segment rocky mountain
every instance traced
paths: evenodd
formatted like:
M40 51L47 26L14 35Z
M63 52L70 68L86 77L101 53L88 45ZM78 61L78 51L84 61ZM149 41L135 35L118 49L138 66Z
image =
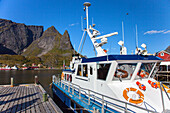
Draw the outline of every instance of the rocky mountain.
M43 26L28 26L24 24L16 23L9 20L4 19L0 19L0 51L1 49L0 54L21 54L25 48L26 48L35 40L41 37L43 32Z
M73 49L72 45L70 41L70 37L67 30L65 31L63 35L58 32L55 28L56 27L52 26L46 30L41 37L36 40L26 49L25 49L23 54L21 55L28 56L36 56L41 57L41 58L47 66L48 65L54 65L59 64L57 65L62 65L64 59L65 60L67 61L71 60L71 57L74 50Z
M63 35L62 35L56 30L54 26L52 26L46 30L43 34L42 37L41 37L33 42L25 51L24 49L24 53L21 55L28 56L36 56L41 57L43 55L47 54L49 52L56 50L62 51L71 50L73 49L72 44L71 44L69 35L67 30L65 31Z

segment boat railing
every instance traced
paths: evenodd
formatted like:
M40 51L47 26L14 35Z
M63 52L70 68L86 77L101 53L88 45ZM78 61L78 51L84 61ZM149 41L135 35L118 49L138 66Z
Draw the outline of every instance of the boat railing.
M132 110L133 107L147 112L155 113L156 111L151 110L140 107L117 99L107 96L91 90L84 88L83 88L76 84L65 81L63 81L57 80L57 77L55 76L53 76L53 82L55 83L62 88L67 92L72 95L75 97L73 98L77 98L79 99L88 106L94 106L92 111L89 107L86 108L89 108L88 110L89 110L94 113L95 113L101 109L101 111L99 112L103 113L107 111L108 112L113 112L112 109L108 109L109 107L112 108L116 109L118 111L124 111L126 113L131 113L136 111ZM116 103L109 102L109 100L115 101ZM128 108L128 106L131 106L131 109Z

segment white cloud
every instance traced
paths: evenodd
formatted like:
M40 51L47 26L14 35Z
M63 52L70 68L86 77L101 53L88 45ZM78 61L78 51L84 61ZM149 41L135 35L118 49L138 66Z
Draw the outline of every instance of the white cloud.
M158 30L160 31L156 30L150 30L152 31L148 31L144 33L144 35L149 34L157 34L161 33L165 34L170 33L170 30Z
M72 23L74 24L69 24L70 28L72 26L74 26L78 24L80 23Z
M163 33L165 34L170 33L170 30L168 30Z
M144 33L144 35L147 34L155 34L162 33L166 30L159 30L161 31L155 30L150 30L152 31L148 31Z

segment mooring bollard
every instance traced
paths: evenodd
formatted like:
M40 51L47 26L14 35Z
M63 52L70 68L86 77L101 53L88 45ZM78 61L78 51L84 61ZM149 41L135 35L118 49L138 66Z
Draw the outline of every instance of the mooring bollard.
M35 76L35 85L39 84L38 83L38 76Z
M47 93L45 91L43 94L43 102L47 101Z
M13 77L11 77L11 87L14 87L13 82Z

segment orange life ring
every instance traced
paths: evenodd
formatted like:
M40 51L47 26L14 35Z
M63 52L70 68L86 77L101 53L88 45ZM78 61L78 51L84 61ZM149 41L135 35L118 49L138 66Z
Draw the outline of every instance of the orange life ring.
M62 73L61 76L61 80L64 80L64 73Z
M128 76L128 72L124 70L120 69L116 69L119 71L125 74L121 75L117 75L115 72L115 76L119 78L121 77L122 78L126 78Z
M135 88L126 88L123 92L123 97L128 101L131 103L138 104L142 103L144 99L144 94L140 91ZM137 93L139 95L139 99L135 100L129 97L128 97L127 93L130 91L133 91Z
M163 92L165 87L167 93L170 93L170 88L167 86L163 84L164 88L162 86L162 90ZM158 87L160 88L160 83L158 82L156 82Z

